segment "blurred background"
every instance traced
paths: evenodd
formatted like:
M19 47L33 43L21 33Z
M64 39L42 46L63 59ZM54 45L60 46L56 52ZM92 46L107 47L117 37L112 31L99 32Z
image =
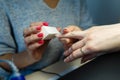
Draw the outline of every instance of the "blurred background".
M88 7L91 15L92 15L93 19L93 21L97 24L101 24L99 25L106 24L111 24L120 22L120 0L87 0Z

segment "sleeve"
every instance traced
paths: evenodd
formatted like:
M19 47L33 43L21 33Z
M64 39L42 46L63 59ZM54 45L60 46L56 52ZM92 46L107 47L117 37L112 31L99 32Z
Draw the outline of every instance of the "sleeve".
M90 13L87 6L87 0L80 0L80 26L84 29L86 29L96 24L93 23L92 16L91 18Z
M15 53L16 49L16 47L14 39L12 35L12 30L11 29L13 28L10 27L10 23L4 8L3 4L0 2L0 55L7 53Z
M0 80L8 80L6 79L10 74L10 73L5 71L4 69L0 67Z

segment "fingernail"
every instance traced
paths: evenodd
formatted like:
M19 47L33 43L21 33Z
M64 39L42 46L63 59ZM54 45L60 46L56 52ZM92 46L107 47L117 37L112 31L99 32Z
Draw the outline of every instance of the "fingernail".
M45 26L48 26L50 24L47 22L43 22L44 27Z
M65 29L63 30L63 34L65 34L69 32L67 31L69 30Z
M43 33L40 33L36 36L40 37L43 37Z
M40 44L44 44L44 40L41 40L37 42Z
M41 28L42 27L38 26L37 25L36 30L41 30Z

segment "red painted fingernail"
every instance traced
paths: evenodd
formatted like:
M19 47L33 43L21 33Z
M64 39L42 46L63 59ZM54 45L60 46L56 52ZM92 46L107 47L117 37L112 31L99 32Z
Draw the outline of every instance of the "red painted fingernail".
M45 26L48 26L50 24L47 22L43 22L44 27Z
M43 33L40 33L36 36L40 37L43 37Z
M36 27L37 30L41 30L41 27L39 26Z
M41 40L37 42L40 44L44 44L44 40Z

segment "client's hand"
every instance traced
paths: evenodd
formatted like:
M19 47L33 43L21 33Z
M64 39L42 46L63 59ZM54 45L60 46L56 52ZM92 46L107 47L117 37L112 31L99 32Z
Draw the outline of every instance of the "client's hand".
M86 60L88 60L98 55L101 55L101 53L106 52L111 52L120 50L120 24L116 24L114 25L108 25L96 27L93 27L84 31L78 31L70 32L66 34L58 36L60 38L68 38L79 39L79 41L73 44L69 49L64 52L64 55L67 56L67 58L63 61L68 62L75 60L75 59L83 57L83 58L86 57L85 61Z
M59 38L59 39L63 44L65 50L67 50L71 45L77 41L78 41L78 39L68 38ZM72 25L70 26L69 26L65 28L62 30L62 34L66 34L70 32L77 31L82 31L82 29L81 29L77 26Z
M41 33L41 28L44 24L44 26L48 26L48 23L46 22L37 22L33 23L30 25L31 26L25 29L23 35L24 33L24 39L27 49L28 54L31 54L36 61L40 60L44 51L47 46L49 42L50 41L46 41L42 40L42 38L44 35L45 34Z

